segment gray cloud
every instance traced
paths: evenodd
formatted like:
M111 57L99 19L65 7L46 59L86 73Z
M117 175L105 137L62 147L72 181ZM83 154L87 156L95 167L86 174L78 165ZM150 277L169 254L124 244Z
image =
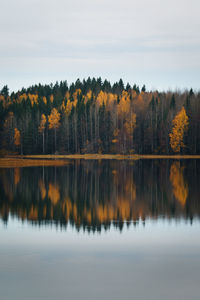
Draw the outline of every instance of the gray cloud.
M79 0L70 1L66 0L4 0L1 4L0 33L0 85L8 84L12 90L34 83L54 81L63 79L74 80L78 77L97 76L104 76L112 81L122 77L129 82L146 83L148 88L183 88L192 86L197 89L199 88L200 74L200 25L199 13L200 5L198 0L179 0L175 1L143 0L138 1L128 0L87 0L83 1Z

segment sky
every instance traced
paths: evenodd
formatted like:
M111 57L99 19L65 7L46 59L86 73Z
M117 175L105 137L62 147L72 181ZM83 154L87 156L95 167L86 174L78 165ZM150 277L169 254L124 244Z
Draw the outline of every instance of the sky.
M0 37L0 90L6 83L12 92L37 83L50 83L66 79L70 83L79 78L96 77L100 76L114 82L121 78L132 85L135 83L141 86L145 84L148 89L169 90L192 88L196 90L200 90L200 20L199 16L200 6L200 0L83 0L1 0Z

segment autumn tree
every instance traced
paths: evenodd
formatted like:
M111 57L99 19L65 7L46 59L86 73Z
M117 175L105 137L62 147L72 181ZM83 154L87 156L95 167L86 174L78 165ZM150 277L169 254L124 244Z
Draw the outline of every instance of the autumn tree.
M21 143L21 136L20 132L16 127L14 130L14 142L15 146L19 147Z
M20 181L20 168L14 168L14 185L17 186Z
M184 167L182 167L180 166L180 162L173 162L170 169L170 180L172 184L173 188L173 193L176 199L183 207L185 206L188 195L188 185L184 179L184 175L183 173Z
M7 86L0 90L0 152L13 151L17 148L14 142L14 127L20 131L20 146L25 154L36 154L45 153L56 150L63 153L129 153L134 151L141 154L168 154L173 151L178 152L182 150L184 144L188 154L200 154L200 92L188 91L174 93L170 92L147 91L144 85L141 89L136 85L124 84L122 80L112 84L108 81L100 78L89 78L85 81L78 80L69 86L64 82L46 85L34 85L9 94ZM184 106L185 110L175 116L177 111ZM189 127L187 115L190 123Z
M122 94L121 98L118 105L118 118L119 122L118 127L119 130L118 135L118 139L121 146L121 147L120 151L124 153L128 151L132 152L133 150L133 134L136 123L136 115L133 111L133 108L131 104L130 96L127 91L123 91ZM116 133L116 129L114 132Z
M57 110L56 108L53 108L50 115L48 116L49 128L50 129L54 129L54 136L55 148L55 152L56 150L56 136L57 130L60 126L60 114Z
M183 106L182 108L175 117L173 121L173 126L172 131L169 135L170 139L170 145L173 151L177 153L181 151L181 148L184 148L185 146L183 142L184 134L187 132L189 123L188 118L188 117L184 108Z
M59 186L56 184L49 183L48 196L48 197L51 201L53 205L56 205L60 199L60 197Z
M41 116L41 119L40 124L38 129L39 133L41 133L43 137L43 155L44 153L44 149L45 151L44 146L44 133L46 125L46 117L43 113Z

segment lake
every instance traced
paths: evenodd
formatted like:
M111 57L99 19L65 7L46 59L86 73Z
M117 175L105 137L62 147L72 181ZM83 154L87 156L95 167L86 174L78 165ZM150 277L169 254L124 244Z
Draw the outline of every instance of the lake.
M141 300L172 299L200 299L200 160L171 160L147 159L135 161L96 160L70 160L66 166L10 168L0 168L0 175L0 290L2 300L13 299L17 300L70 299L137 299Z

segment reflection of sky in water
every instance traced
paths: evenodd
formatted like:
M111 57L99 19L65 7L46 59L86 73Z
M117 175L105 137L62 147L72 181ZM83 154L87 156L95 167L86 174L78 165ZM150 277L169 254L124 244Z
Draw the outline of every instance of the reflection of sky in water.
M0 283L2 299L68 299L165 299L197 299L200 291L199 285L200 265L200 224L196 218L192 225L184 220L177 221L147 220L145 226L140 222L135 228L132 224L128 229L124 227L122 233L112 226L108 232L103 230L99 233L78 232L70 226L65 230L56 229L55 226L38 227L10 218L6 227L1 221L0 226L1 245L0 250Z
M199 161L143 160L132 163L112 161L90 161L76 161L64 167L1 169L0 174L0 293L2 300L85 299L137 299L141 300L174 299L199 299L200 289L199 285L200 269L200 238Z

